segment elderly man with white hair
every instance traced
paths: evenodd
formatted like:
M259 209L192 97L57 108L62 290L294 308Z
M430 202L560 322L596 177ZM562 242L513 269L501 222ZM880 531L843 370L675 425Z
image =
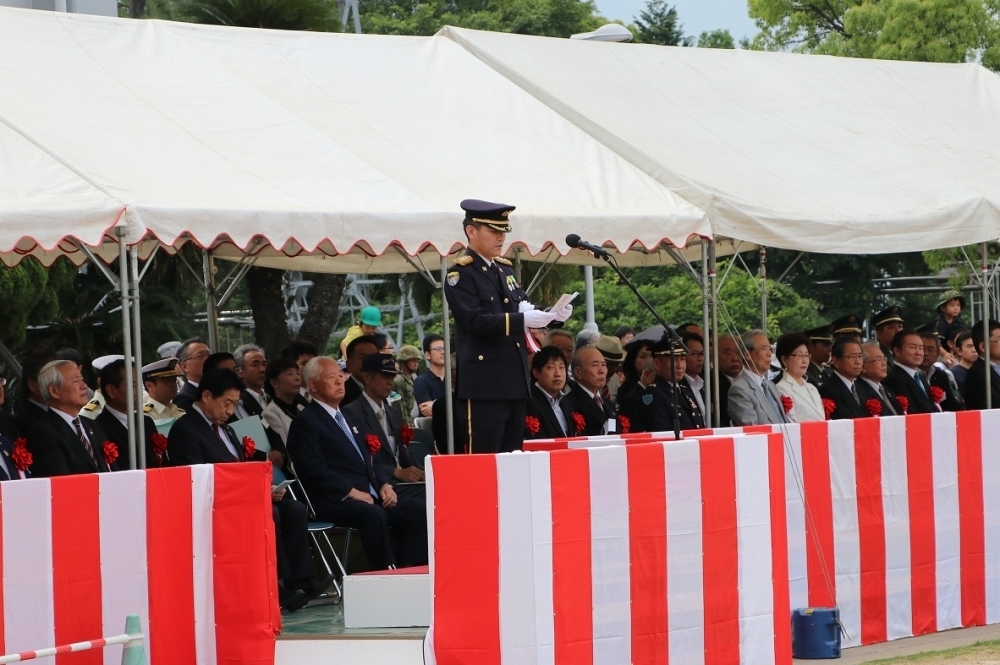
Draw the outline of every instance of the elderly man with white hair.
M744 368L740 374L733 382L728 391L728 413L733 425L738 426L785 423L790 421L785 414L778 391L768 377L772 356L770 341L763 330L753 330L741 336L741 344L743 351Z
M315 357L306 364L303 379L308 385L313 401L291 421L287 442L287 451L294 464L303 488L309 496L319 519L359 529L368 561L373 570L420 565L428 562L426 508L424 500L408 496L397 496L383 467L371 460L382 444L377 438L362 437L355 427L350 426L339 408L345 392L345 376L337 362L327 357ZM401 546L398 561L392 550L389 535L390 526L400 538Z

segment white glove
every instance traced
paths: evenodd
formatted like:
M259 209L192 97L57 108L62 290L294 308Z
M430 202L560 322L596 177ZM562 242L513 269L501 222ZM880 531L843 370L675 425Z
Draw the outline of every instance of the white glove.
M527 301L519 301L519 307L518 312L522 313L535 310L535 306L531 303Z
M524 327L528 329L546 328L555 317L554 313L542 311L535 309L523 313L524 321Z
M573 310L572 304L568 304L559 310L553 312L554 316L554 320L561 322L565 322L571 315Z

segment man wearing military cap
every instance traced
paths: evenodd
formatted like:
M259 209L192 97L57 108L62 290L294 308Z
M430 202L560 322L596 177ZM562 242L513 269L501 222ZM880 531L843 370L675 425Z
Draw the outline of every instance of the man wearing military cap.
M173 403L173 398L177 395L178 389L177 380L181 375L176 358L167 358L153 362L142 367L142 379L146 394L143 410L154 422L159 422L178 418L186 412Z
M422 355L419 349L412 345L403 345L397 353L396 357L400 371L393 382L393 391L400 395L400 399L395 405L402 417L405 424L411 427L415 427L415 419L413 413L416 408L416 403L414 395L414 378L417 373Z
M830 331L834 340L840 337L850 336L854 337L859 344L862 342L862 317L855 314L851 314L840 317L830 324Z
M897 306L891 306L873 316L872 323L876 339L886 359L887 371L891 371L895 365L891 349L893 337L904 328L901 308Z
M674 393L677 392L677 407L679 411L679 430L705 428L704 418L693 392L685 379L687 353L682 347L672 348L669 338L663 338L652 347L652 363L656 375L654 383L643 389L642 383L629 400L634 404L637 400L641 420L632 429L636 431L674 431L677 416L674 407Z
M803 333L809 340L808 349L810 356L810 364L805 376L808 381L818 388L824 379L824 372L830 361L831 351L833 340L829 325L825 325L808 330Z
M493 453L519 450L523 442L526 401L529 397L530 377L527 364L528 344L533 342L528 329L548 327L553 321L565 321L572 312L571 305L559 312L547 312L536 309L516 280L511 262L502 257L505 234L512 230L508 218L515 206L470 199L460 203L465 215L463 225L469 247L447 271L444 290L456 322L456 347L458 363L457 406L460 426L467 432L469 453Z

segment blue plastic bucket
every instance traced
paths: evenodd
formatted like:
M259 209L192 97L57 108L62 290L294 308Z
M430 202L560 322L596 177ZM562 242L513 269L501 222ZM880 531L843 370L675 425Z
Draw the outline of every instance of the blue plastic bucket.
M792 623L793 657L799 659L835 659L841 656L841 635L839 627L839 614L837 608L799 608L792 611Z

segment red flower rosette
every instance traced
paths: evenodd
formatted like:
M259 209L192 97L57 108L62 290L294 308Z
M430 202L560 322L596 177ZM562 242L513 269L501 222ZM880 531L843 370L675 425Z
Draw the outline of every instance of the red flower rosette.
M24 472L30 467L33 462L32 454L28 451L26 446L27 440L22 437L16 439L14 443L14 449L11 456L15 466L18 470Z
M369 448L372 455L373 455L379 451L381 447L381 442L378 436L374 433L370 433L366 435L366 442Z
M931 398L935 404L940 404L944 400L946 395L944 390L937 386L930 386L929 393Z
M400 430L400 437L402 444L408 446L412 441L414 437L414 433L412 427L406 424L403 424Z
M242 440L243 445L244 449L245 460L250 461L256 451L256 446L255 442L252 438L248 436L244 436Z
M909 404L908 399L904 396L897 396L897 401L900 405L904 416L908 413Z
M577 433L581 432L586 429L586 422L585 418L582 413L578 412L572 412L572 419Z
M168 438L161 433L157 432L152 434L151 439L153 451L157 458L157 460L161 462L162 458L166 451L168 446Z
M822 403L825 416L828 421L836 409L836 404L832 399L828 398L822 398Z
M630 421L628 417L623 415L618 415L618 422L620 426L621 433L629 433L631 430L631 425Z
M106 464L110 467L119 457L119 451L117 445L110 441L106 441L103 445L102 450Z
M781 395L781 403L785 413L790 413L793 407L793 401L791 397L787 395Z
M529 415L525 417L525 429L533 436L538 434L540 430L540 422L538 418L534 416Z
M877 417L881 415L882 409L882 404L880 400L873 398L866 400L865 407L870 416Z

